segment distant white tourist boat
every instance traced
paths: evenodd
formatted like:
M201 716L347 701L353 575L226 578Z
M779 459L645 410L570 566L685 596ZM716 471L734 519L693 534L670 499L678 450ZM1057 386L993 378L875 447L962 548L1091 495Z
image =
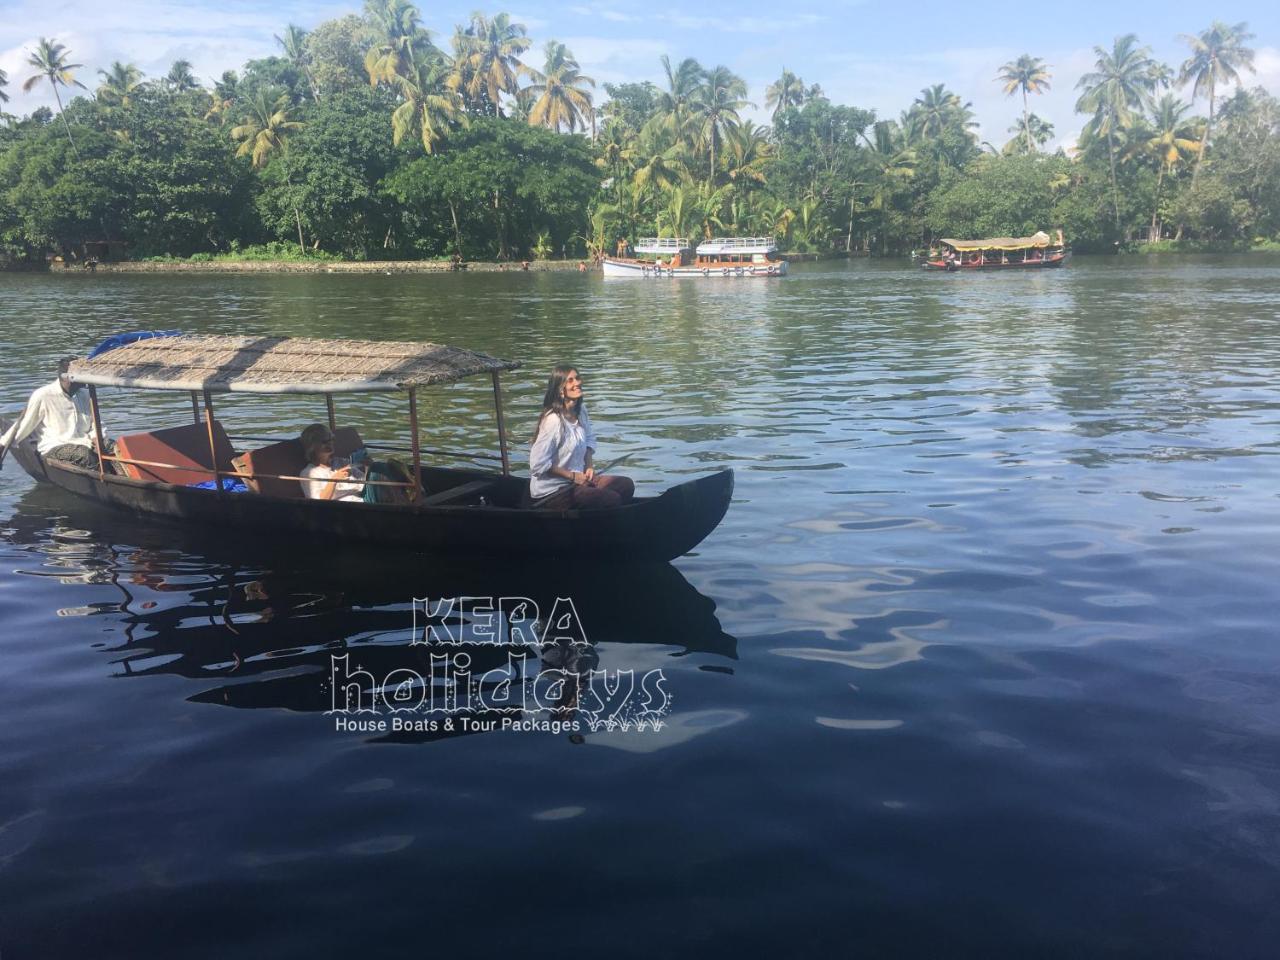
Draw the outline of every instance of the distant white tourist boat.
M678 278L715 278L780 277L787 273L788 263L778 255L776 242L770 237L730 237L701 242L694 251L687 238L643 238L635 245L633 257L604 257L603 272L605 277Z

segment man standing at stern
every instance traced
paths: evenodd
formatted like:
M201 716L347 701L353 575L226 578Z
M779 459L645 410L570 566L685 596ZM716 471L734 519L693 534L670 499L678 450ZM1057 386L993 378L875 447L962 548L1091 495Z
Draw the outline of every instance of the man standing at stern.
M45 458L51 458L90 469L98 468L98 458L92 439L92 419L87 395L80 385L71 383L68 371L73 358L67 357L59 361L57 380L35 390L28 401L22 417L0 437L0 467L10 448L34 434L38 453Z

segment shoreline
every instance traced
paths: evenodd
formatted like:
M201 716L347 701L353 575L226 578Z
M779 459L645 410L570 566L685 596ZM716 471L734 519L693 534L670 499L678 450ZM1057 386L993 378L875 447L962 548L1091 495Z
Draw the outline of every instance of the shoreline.
M310 274L394 274L470 272L554 272L577 271L579 261L530 261L527 271L522 269L520 263L467 262L463 271L454 271L449 261L242 261L180 261L158 262L134 261L99 263L95 268L87 269L82 265L50 266L48 273L144 274L149 273L287 273Z
M534 260L523 270L519 262L467 261L463 270L455 271L449 261L427 260L405 261L287 261L280 260L191 261L151 261L100 262L91 269L80 263L0 263L0 273L40 273L51 275L81 276L103 274L170 274L174 273L225 274L251 273L264 274L445 274L453 272L476 273L513 273L578 272L579 260ZM1274 254L1279 252L1267 246L1226 250L1180 249L1140 249L1118 251L1120 257L1174 256L1228 254ZM781 256L791 263L843 259L865 259L861 256L848 257L841 252L823 253L786 253ZM599 265L586 260L588 273L599 273ZM876 260L906 260L902 257L876 258Z
M82 263L27 264L23 263L0 264L0 272L64 275L200 273L327 274L445 274L455 272L473 273L578 272L580 261L587 264L587 273L598 272L599 266L590 260L531 260L526 271L519 262L467 261L461 271L453 271L451 261L428 260L406 261L306 261L256 260L134 261L99 262L91 268ZM782 255L791 263L833 258L819 254L792 253Z

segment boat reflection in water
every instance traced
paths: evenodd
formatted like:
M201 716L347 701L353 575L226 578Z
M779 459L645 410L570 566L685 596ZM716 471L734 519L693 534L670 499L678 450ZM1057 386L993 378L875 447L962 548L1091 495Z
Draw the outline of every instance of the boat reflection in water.
M544 564L539 567L439 563L402 551L388 553L349 545L330 555L206 533L149 535L113 513L89 507L67 514L67 501L37 488L18 501L3 538L41 555L38 573L72 584L112 585L120 600L63 608L61 615L105 617L116 622L93 633L110 638L97 646L110 656L119 677L177 675L199 684L188 700L234 707L330 712L337 703L331 681L339 662L354 675L357 668L380 680L405 669L440 682L439 658L465 651L472 678L513 665L531 682L550 669L570 674L630 667L627 656L610 645L650 645L675 658L700 653L731 661L737 658L736 640L722 631L713 602L699 593L670 563L577 570L574 565ZM508 614L525 599L542 619L536 627L529 608L516 609L517 621L497 614L493 639L484 639L483 601L491 598ZM400 741L433 740L475 731L474 721L466 729L382 732L371 738ZM543 630L553 615L560 623L561 643L524 643L518 628ZM545 717L572 717L578 689L563 684ZM478 708L464 712L474 720L501 718L503 714Z

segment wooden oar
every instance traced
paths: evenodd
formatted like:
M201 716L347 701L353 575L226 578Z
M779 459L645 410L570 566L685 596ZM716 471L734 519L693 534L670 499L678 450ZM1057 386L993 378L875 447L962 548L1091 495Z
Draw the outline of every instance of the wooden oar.
M594 474L598 476L608 470L613 468L629 459L632 455L630 452L615 459L604 466L605 467L594 468Z

